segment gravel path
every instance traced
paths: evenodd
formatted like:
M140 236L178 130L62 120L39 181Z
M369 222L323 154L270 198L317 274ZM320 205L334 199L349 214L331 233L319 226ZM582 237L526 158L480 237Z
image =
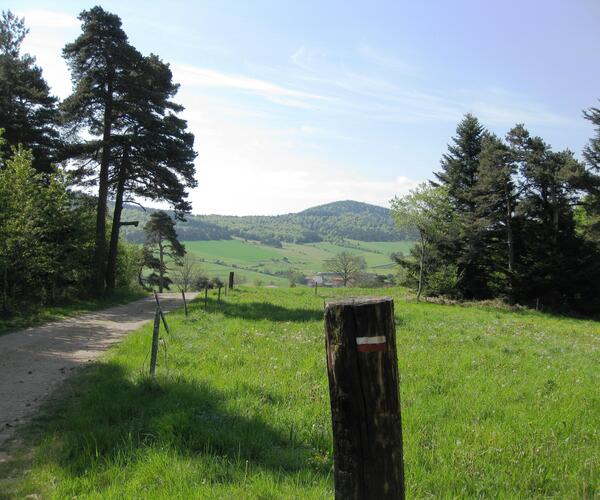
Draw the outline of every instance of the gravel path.
M154 317L155 303L153 296L124 305L88 313L80 316L29 328L0 337L0 462L6 460L7 454L3 448L18 426L26 422L45 400L50 397L75 370L98 357L109 347L119 341L129 332L136 329ZM160 294L161 306L165 312L183 306L180 294ZM190 300L197 294L188 294Z

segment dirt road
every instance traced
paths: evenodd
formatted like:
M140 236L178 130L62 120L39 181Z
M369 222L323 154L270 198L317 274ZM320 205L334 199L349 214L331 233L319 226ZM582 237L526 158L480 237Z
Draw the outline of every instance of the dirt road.
M81 316L29 328L0 337L0 462L6 457L4 446L19 425L25 423L45 400L78 368L100 356L107 348L116 343L128 333L154 318L155 298L149 297L124 305L85 314ZM160 294L163 311L167 311L183 306L180 294ZM190 294L190 299L197 294Z

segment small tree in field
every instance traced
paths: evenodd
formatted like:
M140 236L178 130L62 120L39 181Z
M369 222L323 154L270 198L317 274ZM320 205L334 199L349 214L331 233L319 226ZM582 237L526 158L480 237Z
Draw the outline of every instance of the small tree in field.
M169 258L177 262L185 256L185 248L178 240L174 222L168 214L163 211L158 211L153 213L144 228L146 235L146 241L144 245L144 264L153 271L148 279L151 286L158 285L159 292L163 292L164 288L168 289L172 281L167 275L167 270L166 259Z
M173 272L174 276L174 281L178 288L184 293L189 291L193 285L195 279L199 272L198 267L192 258L186 253L179 261Z
M362 257L345 251L338 254L333 258L325 261L325 266L328 271L338 274L342 279L344 287L345 287L359 275L366 267L366 260Z
M453 222L452 207L445 187L433 187L422 183L418 188L412 190L409 194L402 197L395 197L391 202L391 208L396 224L399 229L417 230L419 234L419 272L417 297L418 301L422 293L424 280L424 265L428 244L437 236L446 234L453 230Z

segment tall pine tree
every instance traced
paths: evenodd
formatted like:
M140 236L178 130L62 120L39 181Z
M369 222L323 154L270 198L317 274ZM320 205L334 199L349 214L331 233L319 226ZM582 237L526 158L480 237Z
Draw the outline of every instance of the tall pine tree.
M118 16L104 11L100 6L81 12L79 18L82 22L82 33L75 41L65 46L62 53L70 68L73 84L73 93L63 102L62 106L65 122L71 126L71 132L75 133L84 127L91 138L83 142L77 141L72 150L81 156L89 158L92 163L99 159L98 188L98 201L96 222L95 263L95 291L100 294L104 292L106 269L106 222L111 156L114 145L113 134L123 125L120 121L124 112L126 97L131 80L129 76L134 66L140 59L140 55L129 43Z
M461 277L459 285L461 294L467 298L479 298L489 295L484 276L485 260L480 246L479 229L476 224L476 206L473 189L477 183L480 158L483 141L487 133L477 118L468 113L458 126L447 153L443 155L440 172L434 174L437 180L433 185L441 185L446 188L459 225L454 234L448 234L432 243L432 253L437 254L443 261L456 263Z
M112 187L115 194L115 204L107 268L106 282L109 289L115 287L115 272L122 207L127 193L143 198L158 201L167 201L175 210L176 216L181 217L192 208L187 200L187 189L196 186L194 161L196 154L193 149L194 135L188 132L186 122L175 115L184 109L170 100L177 93L178 86L172 82L172 74L168 66L154 55L142 59L131 77L132 81L122 121L124 126L115 139L115 148L113 155L115 162L112 178Z
M513 280L515 268L516 223L515 219L517 206L518 192L515 183L516 166L512 149L495 135L488 135L483 141L477 177L477 182L473 189L473 199L475 203L476 225L480 230L480 242L486 246L485 254L488 265L485 279L488 287L495 295L503 295L512 300L513 296Z

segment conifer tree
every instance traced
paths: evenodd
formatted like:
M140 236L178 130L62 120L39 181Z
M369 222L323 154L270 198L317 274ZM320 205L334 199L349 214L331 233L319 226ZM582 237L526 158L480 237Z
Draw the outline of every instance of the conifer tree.
M192 208L187 199L187 188L196 186L194 162L196 155L193 149L194 135L188 132L186 122L175 115L184 109L170 100L177 93L178 86L172 82L172 74L168 66L154 55L141 59L130 75L131 80L122 118L123 128L114 136L115 144L113 155L115 165L112 171L111 184L115 197L115 202L106 276L107 288L115 288L115 272L122 208L126 193L156 201L167 201L175 209L176 217L180 218Z
M452 207L456 214L459 224L454 234L447 234L432 243L432 251L445 261L455 263L458 267L461 278L460 283L461 294L468 298L484 296L488 293L483 276L486 274L478 226L476 224L475 203L473 190L476 185L483 140L487 132L478 119L471 114L467 114L457 127L456 134L448 148L448 153L443 155L441 163L442 170L434 174L437 180L432 184L444 186L447 191Z
M145 265L153 271L148 278L150 285L159 287L159 292L163 292L164 288L168 288L172 281L167 275L168 270L167 265L167 258L177 262L185 256L185 247L179 242L175 228L175 223L167 213L163 211L158 211L151 214L150 218L144 229L146 233L146 241L144 247L144 253Z
M71 148L71 153L87 158L93 162L99 157L98 189L98 201L96 223L95 264L95 285L97 293L103 293L105 285L106 259L106 220L111 156L114 145L113 135L123 124L119 121L123 114L125 97L131 80L129 76L133 68L140 58L139 54L128 42L119 17L97 6L81 13L79 18L82 22L82 33L75 41L65 46L62 53L70 68L73 84L73 92L62 104L64 119L74 133L84 128L92 138L85 141L75 141L75 145Z
M516 166L512 150L500 139L492 134L484 138L481 152L476 184L473 189L473 198L476 208L476 219L483 242L486 246L485 253L490 264L487 278L488 288L493 288L495 292L505 293L512 299L512 283L515 270L515 218L517 206L518 192L515 184Z
M0 20L0 127L4 128L4 139L3 152L7 157L12 149L22 145L33 152L33 167L39 171L50 172L52 163L58 160L60 144L58 129L57 99L51 95L49 87L42 75L42 71L35 63L35 58L27 54L21 54L21 45L28 32L24 20L17 17L10 11L3 11Z

